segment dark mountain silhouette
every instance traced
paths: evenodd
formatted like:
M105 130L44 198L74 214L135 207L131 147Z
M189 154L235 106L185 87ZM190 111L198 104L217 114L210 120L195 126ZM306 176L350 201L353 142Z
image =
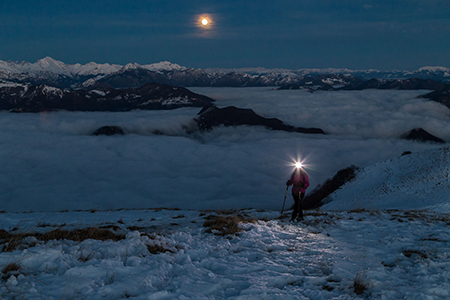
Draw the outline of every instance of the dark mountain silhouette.
M440 103L450 108L450 84L447 84L441 88L422 96L424 98L428 98L432 100Z
M433 135L421 128L416 128L410 131L409 131L402 135L401 136L402 139L419 141L422 142L429 142L442 144L446 143L444 140Z
M208 97L194 93L185 88L175 87L163 84L153 83L149 83L139 88L119 89L101 87L89 90L71 90L61 89L44 85L27 86L23 85L8 86L0 87L0 110L12 110L16 112L36 112L52 110L87 111L127 111L137 109L149 110L158 109L172 109L182 107L201 107L210 106L214 100Z
M199 117L195 120L201 130L210 130L214 127L223 125L224 126L236 126L245 125L256 126L263 126L270 129L292 132L315 134L324 134L323 130L316 128L308 128L296 127L284 124L281 120L274 118L265 118L256 114L252 109L244 109L231 106L223 108L219 108L215 106L211 106L203 109L199 112Z

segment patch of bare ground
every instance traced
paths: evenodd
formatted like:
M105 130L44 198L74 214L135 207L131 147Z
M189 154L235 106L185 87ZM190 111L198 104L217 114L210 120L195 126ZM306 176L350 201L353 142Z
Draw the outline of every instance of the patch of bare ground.
M257 221L253 218L247 217L240 214L235 215L229 215L225 216L215 215L209 215L205 217L205 221L202 227L206 227L206 233L213 233L213 231L215 235L225 236L230 235L237 235L243 230L239 226L240 223L254 223Z
M6 279L10 277L12 275L16 275L18 274L20 270L20 266L16 263L11 263L7 265L2 269L1 275L2 273L2 279Z
M70 240L80 242L89 239L104 241L108 240L117 241L125 239L125 234L117 234L107 229L93 228L69 230L56 229L45 233L11 233L4 230L0 230L0 246L3 245L3 251L6 252L14 251L19 246L23 244L23 240L28 237L35 237L37 240L45 242L52 240Z
M147 245L147 248L150 253L153 254L166 253L164 252L174 253L174 251L157 244L152 244L154 245Z
M399 222L414 221L419 221L427 223L438 223L443 222L450 226L450 214L444 213L439 213L423 210L387 210L385 211L391 215L391 220L396 220L396 218Z

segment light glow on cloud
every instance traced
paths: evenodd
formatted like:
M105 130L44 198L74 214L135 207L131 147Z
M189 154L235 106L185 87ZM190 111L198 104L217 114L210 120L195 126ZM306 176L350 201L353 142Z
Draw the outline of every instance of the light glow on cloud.
M166 111L136 111L121 113L58 112L39 114L14 114L0 111L0 170L0 208L9 211L50 211L82 209L101 209L171 207L186 209L229 209L246 207L279 209L285 190L285 182L292 173L294 161L302 161L309 176L312 188L332 176L339 170L353 164L362 166L399 156L405 151L418 151L440 146L396 139L396 134L417 127L423 127L439 137L450 140L448 121L449 108L416 97L421 92L379 91L305 93L301 91L273 91L267 88L192 88L191 90L216 98L218 107L233 105L244 108L251 108L265 117L276 117L291 125L323 128L330 135L310 135L268 130L262 127L218 127L209 132L187 135L184 127L195 126L192 121L200 109L188 108ZM104 125L122 126L127 134L123 136L90 136L92 132Z

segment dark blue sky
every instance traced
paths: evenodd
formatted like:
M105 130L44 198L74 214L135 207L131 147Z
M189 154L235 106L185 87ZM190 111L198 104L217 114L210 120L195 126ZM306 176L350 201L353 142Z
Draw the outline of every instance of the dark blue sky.
M130 62L145 64L158 62L164 60L194 68L224 67L309 68L344 67L354 69L401 69L412 70L424 66L436 65L450 67L450 1L446 0L332 0L279 0L275 1L259 0L222 0L204 1L182 0L106 0L102 1L71 0L15 1L5 0L0 3L0 60L28 61L32 62L47 56L69 63L86 63L91 61L123 64ZM212 25L206 29L200 27L198 18L202 15L208 15Z

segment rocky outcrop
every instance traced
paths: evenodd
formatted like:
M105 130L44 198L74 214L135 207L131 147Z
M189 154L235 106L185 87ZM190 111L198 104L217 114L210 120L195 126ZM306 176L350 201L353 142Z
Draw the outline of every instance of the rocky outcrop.
M402 135L401 136L402 139L411 140L422 142L427 142L443 144L446 143L444 140L433 135L421 128L416 128Z
M280 120L275 118L265 118L256 114L252 109L244 109L231 106L223 108L219 108L215 106L211 106L203 109L199 113L199 117L195 120L197 123L200 130L210 130L214 127L219 126L238 126L242 125L257 126L262 126L274 130L280 130L289 132L293 132L313 134L324 134L325 132L318 128L308 128L296 127L285 124Z
M121 127L117 126L103 126L92 133L97 136L100 135L104 135L108 136L117 135L124 135L125 133L123 129Z
M427 98L440 103L450 108L450 84L447 84L441 88L420 97Z

